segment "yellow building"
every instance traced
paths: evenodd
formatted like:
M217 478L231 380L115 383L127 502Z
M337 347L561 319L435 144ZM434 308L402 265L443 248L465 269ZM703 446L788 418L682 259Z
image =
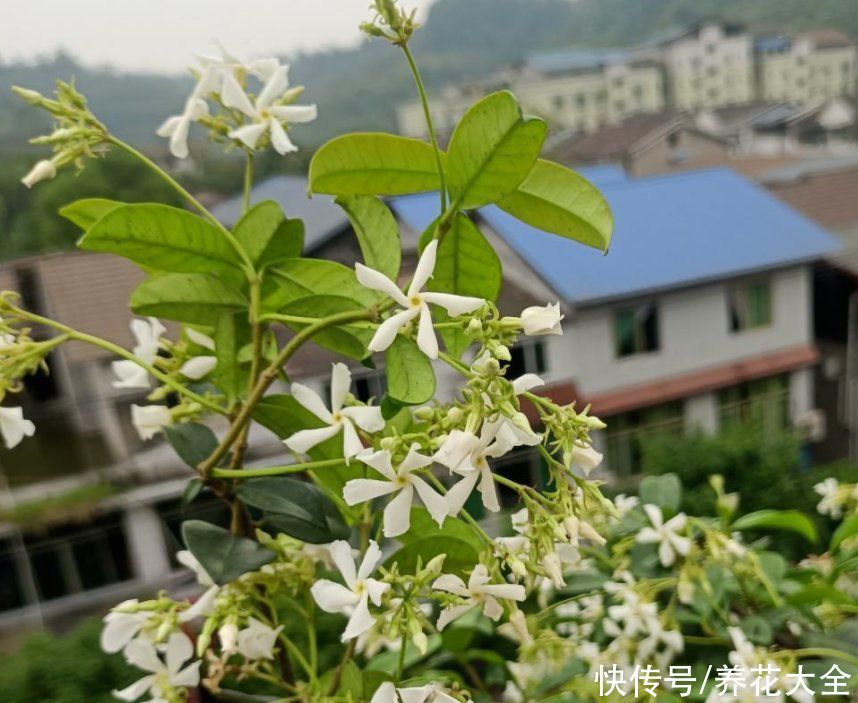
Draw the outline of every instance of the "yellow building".
M827 29L797 35L793 37L778 37L761 39L756 42L757 74L760 99L772 101L787 101L801 104L816 103L839 96L855 94L856 72L856 50L851 40L839 30Z

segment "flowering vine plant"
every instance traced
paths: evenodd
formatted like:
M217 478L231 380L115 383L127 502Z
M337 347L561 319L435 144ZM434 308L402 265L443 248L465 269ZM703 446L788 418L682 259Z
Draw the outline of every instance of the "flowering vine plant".
M101 645L141 670L143 677L115 695L122 700L180 703L198 686L225 701L355 701L420 703L480 700L596 700L652 696L654 667L662 668L660 697L722 700L805 699L820 683L843 686L858 661L848 648L856 643L856 488L820 483L824 511L844 520L826 553L793 567L767 548L766 531L786 528L812 538L813 525L801 514L765 512L736 517L737 499L713 476L719 515L699 518L679 512L681 489L674 475L645 480L638 497L607 498L590 473L602 461L589 435L605 426L585 408L558 404L537 392L543 381L532 373L511 379L506 362L519 337L562 334L559 304L546 304L506 317L496 307L502 279L500 259L467 213L490 203L540 229L607 251L612 227L611 211L596 189L573 171L539 157L547 129L542 119L524 116L510 92L491 93L463 115L444 153L438 145L420 76L409 47L415 19L388 0L375 0L375 18L362 29L399 47L411 69L426 112L429 142L381 133L346 134L320 147L308 168L310 192L334 195L353 225L363 259L352 267L303 256L303 225L270 200L250 206L254 155L263 148L293 152L292 126L316 118L316 107L296 104L302 89L289 87L287 68L274 59L246 62L228 53L200 59L185 108L159 128L177 158L187 157L189 129L195 125L247 158L243 217L229 230L173 178L102 125L73 86L61 82L53 99L19 88L19 96L53 115L57 128L37 142L54 148L23 180L28 187L114 147L126 151L154 169L187 201L188 209L90 199L74 202L60 212L82 228L81 249L122 255L144 268L148 277L131 295L135 347L130 350L26 310L9 291L0 296L0 397L17 392L53 348L73 340L111 351L117 387L146 390L148 403L132 406L132 419L143 440L163 432L194 473L185 498L209 490L230 507L230 529L199 521L186 521L180 562L195 572L202 593L194 602L168 597L122 602L106 616ZM349 363L333 362L326 397L287 376L295 353L310 341L351 362L384 363L387 391L369 403L354 397ZM437 190L438 217L420 238L417 265L403 268L401 232L383 197ZM244 462L252 422L276 432L295 459L284 465L249 469ZM493 462L521 446L539 453L545 470L544 486L494 472ZM520 502L500 537L472 516L473 506L500 513L499 485ZM16 406L0 409L0 432L11 447L36 430ZM462 380L453 398L436 398L436 367L450 366ZM755 690L747 677L762 665L776 670ZM179 324L170 340L161 319ZM37 327L54 331L52 336L30 334ZM808 671L821 677L805 688Z

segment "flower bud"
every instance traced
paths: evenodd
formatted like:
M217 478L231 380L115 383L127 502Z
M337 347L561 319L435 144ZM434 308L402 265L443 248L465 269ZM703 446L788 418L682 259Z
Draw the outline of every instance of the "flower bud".
M229 622L218 629L218 636L221 646L221 651L225 654L230 654L237 651L238 636L239 632L237 625L233 622Z
M34 90L22 88L17 86L13 86L12 91L30 105L39 105L45 98L38 92Z
M382 450L392 451L396 446L398 440L394 437L384 437L380 442L380 446Z
M48 160L41 160L35 164L32 168L20 181L28 188L32 188L38 182L51 179L56 176L56 169L53 163Z
M447 419L451 422L456 423L460 422L463 418L464 414L461 408L453 407L449 409L446 415Z
M535 306L529 307L522 311L521 316L522 327L525 334L529 336L554 335L562 335L562 329L560 324L564 317L560 312L558 303L542 306Z
M440 574L447 555L443 553L434 557L428 562L424 568L424 571L429 574Z
M413 414L416 419L423 421L429 421L433 419L434 413L434 409L428 406L424 406L413 411Z
M471 318L467 326L466 330L468 334L475 335L479 334L482 330L482 323L480 319L476 318Z

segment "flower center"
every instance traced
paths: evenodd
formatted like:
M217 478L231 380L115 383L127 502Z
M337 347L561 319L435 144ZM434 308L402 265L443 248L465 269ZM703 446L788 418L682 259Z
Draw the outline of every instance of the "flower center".
M395 480L396 485L403 486L405 486L408 482L406 477L401 475L398 475Z
M342 422L343 418L342 414L340 412L337 412L333 413L332 418L333 423L338 423Z
M422 303L422 298L416 294L409 297L409 304L413 307L419 307Z
M360 580L355 583L354 592L358 596L362 595L366 588L364 580Z

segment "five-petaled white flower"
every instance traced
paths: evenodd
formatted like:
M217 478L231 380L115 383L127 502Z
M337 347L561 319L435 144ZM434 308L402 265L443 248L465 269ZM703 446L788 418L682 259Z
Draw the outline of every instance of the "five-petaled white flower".
M371 540L359 567L356 571L350 545L345 540L337 540L330 545L330 554L345 582L345 586L326 579L320 580L313 584L311 592L319 607L326 612L346 614L349 618L347 626L341 637L343 642L357 637L370 629L375 624L375 619L369 612L369 601L376 606L380 605L382 596L390 585L369 577L382 557L382 553L377 543Z
M385 424L380 408L369 406L353 406L343 407L351 385L351 373L345 364L338 362L333 364L330 395L331 405L330 411L317 393L305 385L298 383L292 384L292 393L295 399L327 426L322 428L301 430L283 441L293 451L303 453L343 431L343 453L346 461L364 449L354 425L368 432L377 432L383 429Z
M354 264L358 280L364 287L383 292L403 308L381 323L368 346L369 350L378 352L386 350L393 342L399 330L418 316L417 345L430 359L437 359L439 350L429 304L434 304L443 308L453 317L472 312L484 305L485 301L480 298L433 292L423 292L423 288L433 275L437 256L438 240L433 240L426 247L421 255L411 282L405 293L390 279L381 273L360 263Z
M125 656L129 664L150 673L124 690L114 692L115 696L128 702L135 701L148 692L153 701L170 700L175 699L175 689L195 686L199 684L200 677L199 673L200 661L194 662L186 667L183 666L193 655L193 644L184 633L173 633L166 643L163 661L154 645L148 641L140 639L133 640L125 649Z
M459 576L451 574L442 574L432 584L432 589L448 592L466 599L465 603L451 605L442 610L436 625L438 631L442 630L453 620L477 605L481 605L485 615L495 621L499 620L503 613L503 608L497 599L504 599L520 601L525 600L526 594L524 586L517 584L490 584L490 578L486 565L478 564L471 573L467 586Z
M437 462L449 468L451 472L463 477L447 491L446 497L449 516L457 516L479 481L478 489L482 497L483 505L489 510L495 512L500 511L500 503L488 459L500 457L506 454L516 443L511 436L501 432L507 425L501 417L492 421L484 421L479 437L470 432L458 430L451 431L440 448L433 457Z
M123 610L137 605L138 601L134 599L124 601L118 605L103 618L104 625L100 637L100 646L105 653L115 653L121 651L132 641L137 638L149 618L149 614L145 612L132 612Z
M391 681L384 681L378 686L369 703L459 703L456 699L439 686L435 684L429 684L417 687L396 687Z
M266 79L261 90L252 102L248 95L235 83L225 82L220 96L225 106L238 109L253 121L229 132L229 136L239 141L251 149L255 149L259 141L265 133L269 133L272 146L281 155L298 150L284 128L283 123L305 123L315 120L317 116L316 105L283 105L277 104L289 86L288 77L288 66L278 66Z
M562 328L560 323L564 318L559 309L559 303L542 306L535 306L529 307L523 310L520 317L524 333L529 336L554 335L563 335Z
M0 407L0 433L7 448L11 449L18 445L25 437L31 437L35 432L35 426L33 422L23 417L23 409L20 407Z
M359 478L348 481L344 487L343 496L348 506L362 503L384 495L398 493L385 507L383 514L384 536L393 537L403 534L410 528L410 512L415 490L432 517L441 526L447 513L447 501L414 472L433 463L433 459L419 453L419 445L413 444L404 460L394 470L390 452L386 450L376 451L366 450L357 455L357 459L371 467L384 476L385 480Z
M149 317L148 320L134 319L130 322L130 328L137 343L132 351L143 362L151 365L157 356L161 344L160 339L167 329L154 317ZM133 360L120 360L112 363L111 367L118 379L111 384L117 388L150 388L150 383L147 371Z
M822 497L817 506L817 511L823 515L827 514L834 519L840 519L842 516L842 507L838 498L838 494L840 486L838 480L833 477L829 477L814 485L814 491Z
M680 513L664 523L662 511L658 506L646 503L643 507L652 525L642 528L637 535L636 541L643 543L659 543L658 551L661 564L666 567L672 566L677 555L685 556L689 553L691 546L691 540L677 533L686 527L687 519L685 513Z
M240 654L249 660L273 659L273 651L278 637L284 626L273 628L262 622L250 617L245 628L237 632L237 642L235 648Z
M212 65L204 67L194 89L186 101L182 113L167 118L156 131L158 136L169 138L169 147L172 154L177 158L185 159L189 156L188 140L190 125L209 114L209 109L205 99L206 95L216 91L220 88L223 72L219 67Z

